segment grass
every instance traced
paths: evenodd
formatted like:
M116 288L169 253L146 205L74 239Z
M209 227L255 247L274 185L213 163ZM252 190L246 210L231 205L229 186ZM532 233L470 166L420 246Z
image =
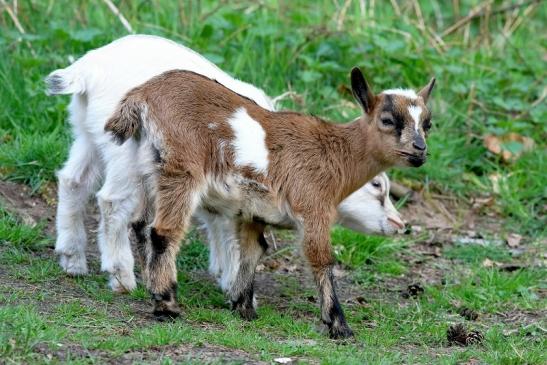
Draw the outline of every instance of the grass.
M434 74L438 82L432 99L433 127L429 141L430 159L421 169L394 169L389 175L423 193L424 197L447 196L465 211L477 200L492 201L479 213L495 215L501 222L499 231L480 232L500 237L513 231L524 235L522 255L489 241L484 246L444 243L439 259L417 250L430 237L429 233L393 238L364 236L336 227L331 236L339 261L350 274L344 285L364 294L364 302L344 304L350 324L357 330L356 341L343 344L331 341L317 331L318 308L306 298L316 294L312 287L302 287L296 275L271 273L278 292L287 297L262 301L257 322L244 323L231 313L215 284L203 276L208 252L195 231L179 255L179 297L186 319L167 325L146 320L138 304L149 299L143 287L124 297L113 295L106 287L105 275L96 273L84 278L67 278L58 267L52 253L53 238L43 235L44 225L29 227L0 207L0 359L9 363L51 363L48 354L61 354L67 363L100 363L129 352L155 356L142 362L197 361L173 353L172 348L185 344L195 349L211 346L243 350L253 358L268 361L284 356L325 363L426 363L453 364L476 360L480 363L545 364L545 269L534 264L545 249L547 205L545 146L547 107L545 100L546 8L532 1L524 4L496 1L479 16L449 35L442 32L482 2L469 0L451 2L427 1L409 2L366 2L364 14L358 1L345 2L241 2L219 6L213 1L121 1L116 3L136 32L161 35L190 46L239 78L254 83L273 96L293 89L300 97L283 101L283 107L304 111L344 123L360 113L344 86L348 84L348 71L355 65L361 66L376 91L397 86L419 88ZM58 0L18 2L16 15L26 33L21 35L6 10L0 16L0 178L27 184L37 193L56 180L54 174L66 158L71 137L66 120L67 97L45 97L42 78L55 68L65 67L70 59L128 33L103 2ZM460 348L448 345L445 334L448 324L464 321L455 311L464 306L479 311L479 321L465 324L486 334L483 345ZM533 139L536 147L513 162L506 162L483 145L485 135L502 136L513 132ZM418 279L425 287L424 297L402 299L398 290ZM523 263L522 268L513 272L482 265L486 259L502 264ZM524 146L513 142L503 146L516 153ZM516 4L514 11L492 11ZM432 34L442 34L442 43L435 41Z

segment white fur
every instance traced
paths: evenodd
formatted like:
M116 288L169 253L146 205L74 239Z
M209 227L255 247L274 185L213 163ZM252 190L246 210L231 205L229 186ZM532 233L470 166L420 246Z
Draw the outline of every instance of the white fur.
M419 126L420 116L422 112L422 107L412 105L408 107L408 111L414 121L415 125L415 131L418 132L419 130Z
M370 234L393 234L405 224L390 200L389 193L390 188L389 183L389 179L385 173L381 173L348 197L338 206L338 223L346 227L359 232ZM380 184L380 188L375 187L373 184Z
M398 88L396 89L389 89L382 92L382 93L386 94L403 96L404 97L411 99L417 99L417 95L415 91L410 89L404 89Z
M110 272L110 286L117 291L130 290L135 287L135 277L133 273L133 261L127 233L127 225L133 217L141 215L143 192L143 184L154 186L154 182L144 182L136 176L136 171L152 173L154 162L148 148L138 149L129 141L120 146L113 142L111 136L104 133L104 124L125 93L154 76L171 69L181 69L193 71L216 80L236 92L253 100L265 109L273 110L272 102L263 91L251 85L232 78L206 59L190 49L168 40L156 36L132 35L120 39L90 52L65 69L53 71L47 79L57 81L50 93L61 94L74 94L69 108L71 124L76 138L64 167L58 172L59 184L59 201L57 215L57 234L56 251L60 256L60 262L64 270L71 274L84 274L88 271L85 254L86 238L84 223L85 203L97 189L101 180L105 181L97 195L101 216L98 237L101 253L102 269ZM235 229L229 220L205 213L198 209L198 218L206 225L211 246L210 261L210 270L217 277L222 288L227 292L235 280L239 267L239 245L235 237ZM382 208L366 185L348 198L339 206L339 217L340 223L358 231L369 233L391 233L379 223L378 216L393 214L387 206ZM267 155L264 155L263 135L257 158L246 146L241 148L242 161L250 161L252 166L267 170ZM219 145L221 156L226 146L224 142ZM387 195L387 201L397 214ZM245 133L241 140L247 140Z
M265 174L268 168L268 151L266 147L265 140L266 135L264 130L258 122L249 116L245 108L240 108L227 120L234 133L235 138L232 143L235 153L235 164L242 166L248 166L252 167L258 172Z

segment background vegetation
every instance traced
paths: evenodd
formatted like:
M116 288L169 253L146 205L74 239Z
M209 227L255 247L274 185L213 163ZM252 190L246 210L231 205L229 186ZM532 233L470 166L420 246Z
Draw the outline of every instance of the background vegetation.
M292 90L282 107L313 113L342 123L360 114L347 88L349 71L355 64L362 68L376 91L397 86L420 88L433 74L438 80L432 101L433 127L429 141L431 157L421 169L393 170L390 176L420 193L424 199L443 198L455 202L451 215L458 221L469 211L499 221L495 229L478 227L483 236L503 238L510 233L522 234L531 260L544 260L547 200L547 170L545 162L546 114L546 8L541 1L478 1L474 0L390 1L143 1L0 0L0 178L29 185L34 193L51 199L54 175L66 157L71 138L66 119L67 98L44 96L43 77L93 49L131 32L161 35L192 47L231 74L262 88L272 97ZM34 285L35 291L16 290L5 282L0 295L0 358L12 361L55 361L35 351L41 344L76 343L94 355L83 359L75 350L75 362L101 362L98 352L116 357L125 351L179 343L207 343L245 350L257 359L269 361L280 355L327 362L386 363L396 362L543 363L545 343L533 334L545 334L545 324L513 331L494 314L513 310L531 311L544 320L545 275L542 265L506 273L483 263L486 258L502 264L513 259L509 247L487 243L482 246L443 246L443 259L450 260L443 285L426 287L427 298L402 306L387 299L348 309L350 320L359 331L357 342L345 346L326 341L309 323L309 318L293 319L304 310L316 315L315 304L301 303L282 312L265 302L256 323L244 324L221 307L224 299L214 286L187 273L202 269L206 251L197 236L181 256L181 279L190 285L180 293L190 323L134 327L128 319L135 314L133 308L107 292L102 274L75 280L64 278L51 256L52 238L39 227L26 226L4 208L0 220L1 275ZM365 237L338 228L332 235L341 262L352 271L351 280L360 288L389 286L391 278L413 278L411 264L398 253L428 239L424 234L400 239ZM483 324L487 345L459 350L445 346L446 314L455 301L493 316ZM45 309L39 302L52 293L42 284L53 278L79 289L80 298ZM283 286L290 296L300 294L289 277L282 277ZM147 298L142 287L130 300ZM376 325L364 329L361 318ZM124 314L111 319L111 309ZM381 290L386 298L395 294ZM101 304L88 304L86 297ZM301 345L311 337L312 345Z

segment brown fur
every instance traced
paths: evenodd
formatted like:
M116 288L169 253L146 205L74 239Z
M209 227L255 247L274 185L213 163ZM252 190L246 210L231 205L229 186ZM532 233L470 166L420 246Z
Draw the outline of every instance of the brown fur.
M365 112L360 119L348 124L335 125L314 117L291 112L273 112L267 111L216 82L187 71L173 71L167 72L130 91L105 128L122 141L142 131L161 152L162 163L158 168L158 186L155 204L156 213L147 244L147 285L155 297L170 290L176 281L175 257L191 216L199 203L200 196L207 193L207 178L222 181L235 173L266 187L266 191L249 188L251 192L278 207L288 207L288 214L303 234L303 251L308 260L320 289L322 318L328 326L332 337L346 337L351 335L335 293L332 272L333 259L329 230L336 217L336 206L345 198L377 174L394 165L419 165L425 162L425 151L418 151L411 146L418 136L426 137L423 129L414 134L414 123L407 111L410 102L423 108L422 122L429 117L426 102L433 83L422 90L419 98L411 100L395 95L374 95L359 71L354 69L352 76L354 94ZM235 136L227 121L241 106L265 131L269 161L267 173L261 174L249 167L242 167L234 164L235 154L230 144ZM244 304L236 309L244 316L255 317L255 313L249 309L249 295L252 291L254 268L263 251L255 247L264 225L257 225L244 213L236 218L241 222L242 263L241 282L236 292L245 293ZM388 112L398 125L389 126L381 122ZM166 304L161 301L156 304L156 310L171 309L171 302ZM234 293L233 301L238 305L238 294ZM208 123L216 123L212 130Z

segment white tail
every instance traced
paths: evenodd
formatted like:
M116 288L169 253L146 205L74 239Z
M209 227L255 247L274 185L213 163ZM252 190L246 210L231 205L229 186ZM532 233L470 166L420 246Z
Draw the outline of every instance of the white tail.
M47 76L45 80L46 86L46 91L48 95L67 94L83 94L85 91L85 84L83 79L78 74L76 65L72 65L64 69L59 69L54 71Z

